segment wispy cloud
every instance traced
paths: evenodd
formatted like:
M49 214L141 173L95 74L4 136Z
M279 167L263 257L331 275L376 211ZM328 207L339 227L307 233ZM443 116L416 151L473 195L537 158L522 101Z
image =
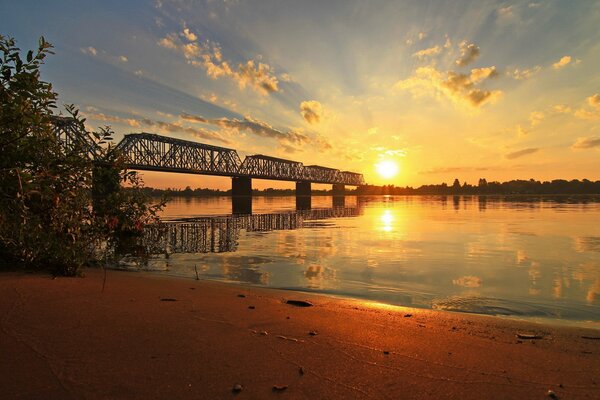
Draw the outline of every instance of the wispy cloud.
M169 122L147 118L129 118L106 114L98 112L86 112L85 115L88 119L98 121L122 124L135 128L147 127L156 129L160 133L186 133L202 139L207 139L225 143L231 143L227 139L223 137L216 132L200 128L196 128L183 125L181 121Z
M576 140L576 141L571 147L574 149L587 149L596 147L600 147L600 137L581 137Z
M210 41L200 42L198 36L186 26L180 34L170 33L158 41L158 45L165 48L175 50L181 53L189 64L204 69L208 77L213 79L228 78L236 82L240 90L249 87L264 95L280 91L279 83L273 69L270 65L250 59L235 66L229 61L224 59L221 47L216 43Z
M98 52L96 48L92 46L87 46L89 47L81 48L80 50L83 54L92 55L90 56L95 56L99 53Z
M538 125L545 119L545 115L543 112L539 111L533 111L532 113L531 111L529 118L531 128L532 127L534 127Z
M510 159L514 159L531 154L538 152L541 149L537 148L528 148L509 153L505 155L505 158Z
M437 167L431 169L425 170L418 172L421 174L442 174L462 172L483 171L491 169L487 167Z
M232 119L225 118L209 119L201 116L182 113L180 116L183 120L216 126L226 130L230 133L243 134L249 133L257 136L275 139L284 151L290 153L298 151L299 147L310 144L318 151L324 151L332 148L330 142L322 136L318 135L308 135L296 129L282 130L275 128L267 123L247 116L242 119L230 118Z
M523 69L519 69L517 68L511 71L508 71L508 74L512 77L517 80L524 80L529 79L538 74L542 69L542 67L538 65L530 68Z
M414 53L413 56L419 59L423 59L427 57L433 56L439 54L442 50L442 48L438 45L436 45L436 46L420 50Z

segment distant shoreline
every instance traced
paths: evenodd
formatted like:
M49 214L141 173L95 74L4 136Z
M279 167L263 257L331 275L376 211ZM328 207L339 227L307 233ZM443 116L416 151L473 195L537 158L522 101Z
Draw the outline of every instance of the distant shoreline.
M379 186L371 185L364 185L351 190L346 190L345 195L444 195L448 196L461 195L535 195L557 196L564 195L600 195L600 181L580 180L569 180L557 179L552 181L520 180L515 180L504 182L488 182L482 178L476 186L465 183L461 184L457 178L451 186L445 183L434 185L425 185L415 188L409 186L399 187L392 185ZM189 186L184 189L159 189L147 187L142 190L154 197L162 196L177 197L223 197L231 196L231 190L200 188L193 189ZM253 196L263 196L270 197L291 196L295 195L295 189L280 189L268 188L261 190L253 190ZM334 195L332 190L315 189L311 191L311 196L330 196Z

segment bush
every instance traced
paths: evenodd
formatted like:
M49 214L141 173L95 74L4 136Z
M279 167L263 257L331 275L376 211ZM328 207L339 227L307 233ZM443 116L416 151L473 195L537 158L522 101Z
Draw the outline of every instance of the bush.
M122 158L113 145L106 142L113 134L107 126L94 133L87 140L72 140L67 145L57 134L57 126L67 123L72 131L85 133L84 121L73 106L66 106L67 117L57 117L53 112L56 108L57 95L50 84L40 79L40 67L47 55L52 54L52 46L41 37L37 51L28 51L24 60L13 39L0 35L0 83L0 260L11 266L18 264L30 268L48 268L59 274L76 275L83 265L97 259L97 246L122 232L137 232L146 224L157 220L156 213L165 204L151 205L141 189L142 183L136 173L124 170ZM123 181L134 188L125 192L119 188ZM91 145L97 153L94 161L89 155ZM95 200L92 208L92 191Z

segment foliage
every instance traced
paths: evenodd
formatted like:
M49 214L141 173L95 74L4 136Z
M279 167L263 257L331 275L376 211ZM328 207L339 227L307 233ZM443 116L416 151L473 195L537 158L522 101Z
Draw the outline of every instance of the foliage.
M120 232L140 230L144 224L154 222L162 204L151 206L141 190L142 183L136 174L122 169L123 163L116 149L107 142L113 132L104 127L86 140L71 141L68 147L57 135L57 124L67 122L71 128L79 132L85 132L84 121L73 106L66 106L67 117L55 117L57 95L50 84L41 80L40 69L47 55L52 54L52 46L41 37L36 51L30 51L22 58L14 40L0 35L0 105L0 259L10 265L16 263L33 268L49 268L57 273L71 275L78 273L81 266L94 260L97 255L95 246ZM100 167L88 156L91 148L95 148ZM134 189L126 192L119 189L122 181ZM92 207L92 186L99 188L94 191L97 207Z
M477 187L466 183L461 185L458 179L455 179L453 185L449 186L445 183L437 185L424 185L417 188L407 187L397 187L392 185L378 186L368 185L357 188L352 194L367 195L379 195L383 194L396 195L457 195L461 194L474 195L497 194L507 195L514 194L545 195L568 194L600 194L600 181L591 181L586 179L580 180L575 179L569 181L561 179L541 182L532 179L528 180L513 180L505 182L488 182L485 178L480 178Z

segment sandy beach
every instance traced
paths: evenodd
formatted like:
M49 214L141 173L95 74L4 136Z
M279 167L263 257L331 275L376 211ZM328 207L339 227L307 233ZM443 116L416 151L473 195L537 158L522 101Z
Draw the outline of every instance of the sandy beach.
M41 274L0 273L0 398L5 399L243 399L287 398L292 399L446 399L540 399L553 397L568 399L600 398L600 330L552 326L497 318L399 307L293 292L108 270L103 289L104 272L91 269L81 278L55 278ZM309 308L285 303L289 300L310 301Z

